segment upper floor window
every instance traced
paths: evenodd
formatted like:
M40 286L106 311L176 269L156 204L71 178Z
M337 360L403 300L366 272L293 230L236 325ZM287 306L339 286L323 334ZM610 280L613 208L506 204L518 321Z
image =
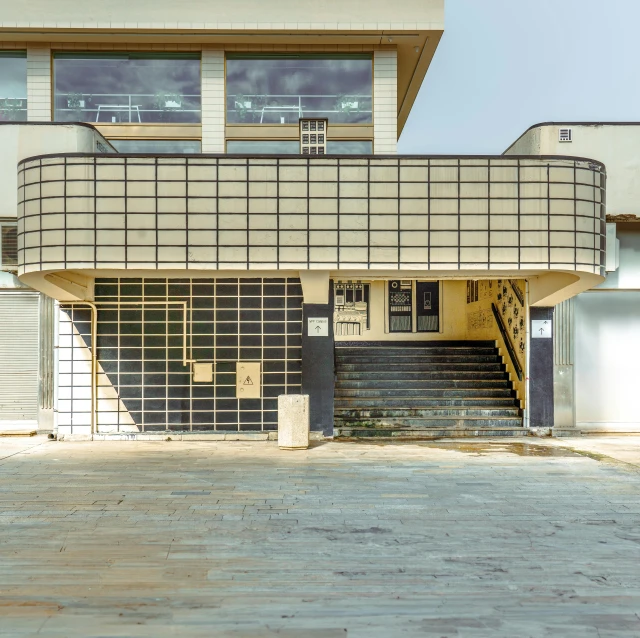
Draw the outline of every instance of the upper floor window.
M200 54L123 53L111 54L87 53L55 53L54 58L54 121L81 121L97 123L133 123L137 124L176 123L199 123L201 118Z
M0 121L27 121L27 67L26 52L0 51Z
M368 55L297 54L267 55L243 54L228 54L226 64L227 124L297 124L300 118L328 118L330 123L355 124L372 123L372 57Z

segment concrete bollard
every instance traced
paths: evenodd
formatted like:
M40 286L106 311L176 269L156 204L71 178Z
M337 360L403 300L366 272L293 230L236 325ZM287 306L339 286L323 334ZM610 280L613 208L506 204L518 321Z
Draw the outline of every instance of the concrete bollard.
M309 411L309 395L280 395L278 398L278 446L282 449L307 449L309 446L309 432L310 428Z

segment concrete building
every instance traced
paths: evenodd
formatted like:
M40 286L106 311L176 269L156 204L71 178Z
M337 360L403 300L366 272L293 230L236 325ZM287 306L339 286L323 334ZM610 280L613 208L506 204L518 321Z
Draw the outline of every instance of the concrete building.
M607 166L607 237L606 280L592 289L562 303L555 308L556 328L554 360L555 390L555 426L574 427L585 432L640 432L640 418L635 400L637 381L636 362L640 356L640 197L640 123L559 123L536 124L527 131L506 151L506 155L524 155L557 154L596 157Z
M518 434L553 426L553 307L605 281L605 168L600 162L568 154L454 157L397 156L396 143L443 32L444 0L407 0L396 5L377 0L368 3L365 17L360 2L223 2L154 3L153 22L147 11L120 0L107 4L89 1L83 22L69 0L35 1L5 9L0 26L2 115L3 223L7 225L8 282L22 287L47 310L29 310L41 328L40 409L61 437L164 436L169 432L192 435L272 437L277 427L277 397L282 394L310 394L312 430L317 434ZM1 300L7 316L18 312L15 287ZM36 335L20 321L4 337L9 349L15 334ZM49 357L51 340L57 340L56 362Z

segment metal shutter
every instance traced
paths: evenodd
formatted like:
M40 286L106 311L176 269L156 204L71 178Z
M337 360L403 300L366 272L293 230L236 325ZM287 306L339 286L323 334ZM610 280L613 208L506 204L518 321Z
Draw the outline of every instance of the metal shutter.
M0 421L23 420L37 420L38 414L39 308L39 293L0 293Z

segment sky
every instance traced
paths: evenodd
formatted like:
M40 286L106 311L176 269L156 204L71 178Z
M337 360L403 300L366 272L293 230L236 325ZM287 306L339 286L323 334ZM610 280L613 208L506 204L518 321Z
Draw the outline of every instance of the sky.
M398 152L409 154L500 154L531 125L547 121L640 121L640 0L445 0L445 31L400 139Z

